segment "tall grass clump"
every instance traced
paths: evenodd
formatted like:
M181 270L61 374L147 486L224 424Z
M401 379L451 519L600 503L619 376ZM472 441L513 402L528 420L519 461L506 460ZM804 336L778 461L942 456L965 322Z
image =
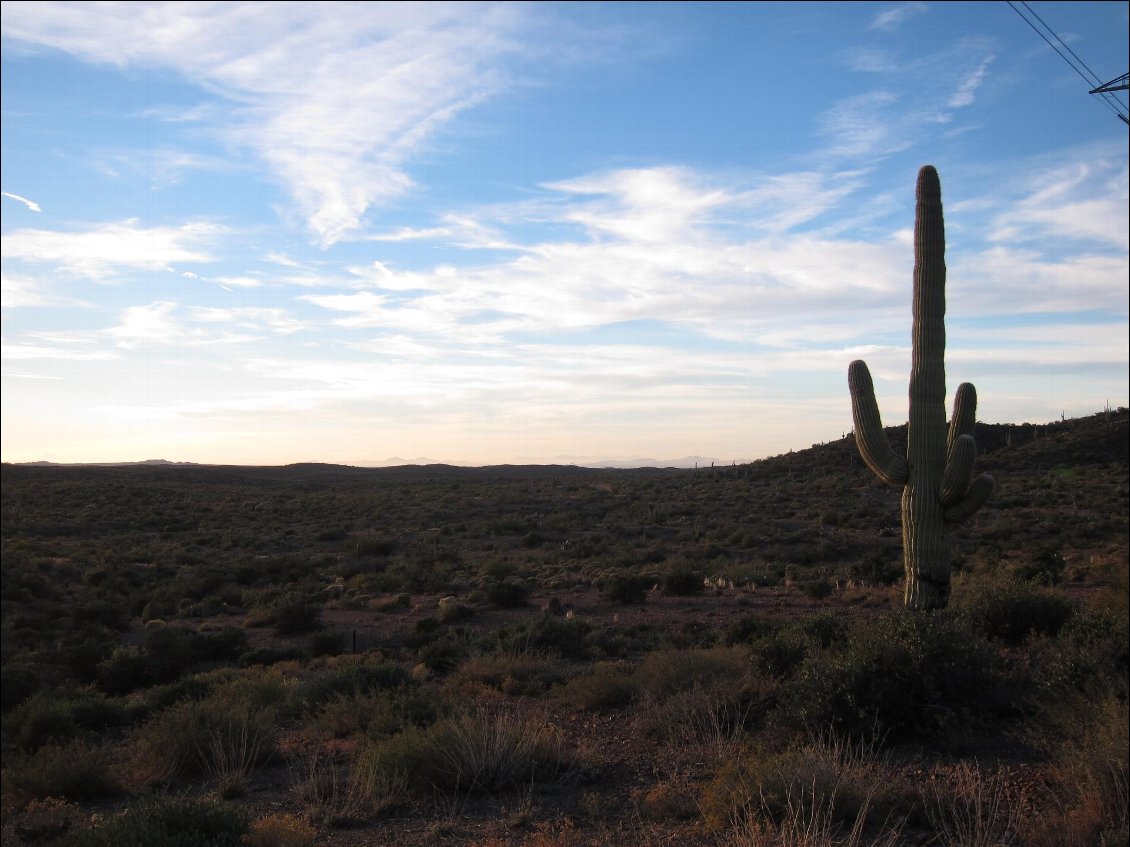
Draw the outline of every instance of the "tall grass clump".
M828 835L844 827L857 828L866 823L877 825L894 821L896 809L905 815L914 802L901 774L878 749L877 743L854 742L828 733L811 740L799 741L778 750L748 743L742 752L725 760L703 792L700 806L706 828L718 832L735 830L749 834L759 831L771 839L796 830L797 825L816 826Z
M481 708L445 718L426 728L412 727L373 745L362 756L368 773L383 780L403 781L412 791L425 794L433 791L479 793L511 789L537 780L548 779L570 766L572 756L562 736L547 724L537 723L508 711Z

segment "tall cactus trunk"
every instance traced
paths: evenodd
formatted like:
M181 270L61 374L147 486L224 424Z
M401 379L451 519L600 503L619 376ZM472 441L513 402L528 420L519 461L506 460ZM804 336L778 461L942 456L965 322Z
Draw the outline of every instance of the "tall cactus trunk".
M908 475L902 498L902 516L906 606L913 609L942 608L948 603L951 561L950 543L943 518L943 507L939 497L946 460L945 377L945 243L940 184L936 170L923 167L917 184L914 246L913 347L909 394L909 416L907 453Z
M948 526L973 514L991 495L995 483L987 474L971 481L976 448L972 435L975 423L976 393L972 385L963 383L956 392L953 417L948 426L945 415L945 243L940 184L936 170L928 165L920 170L916 192L915 253L913 306L912 361L907 452L905 458L893 453L882 428L871 377L864 361L854 361L848 369L857 446L867 465L887 484L903 485L902 518L906 607L917 610L944 608L949 600L952 557Z

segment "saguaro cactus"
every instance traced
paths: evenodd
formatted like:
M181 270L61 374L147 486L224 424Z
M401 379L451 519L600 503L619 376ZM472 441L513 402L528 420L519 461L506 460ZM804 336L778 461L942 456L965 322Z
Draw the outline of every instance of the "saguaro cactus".
M995 481L986 474L971 478L976 451L974 438L976 394L973 384L961 383L955 395L953 416L946 428L944 354L945 342L945 244L940 183L935 167L923 166L917 177L914 246L912 364L910 379L908 441L906 457L898 456L891 448L883 430L869 369L861 359L850 363L848 375L857 446L864 461L884 483L903 486L901 509L905 579L905 606L918 610L944 608L949 600L952 557L948 527L973 515L991 496Z

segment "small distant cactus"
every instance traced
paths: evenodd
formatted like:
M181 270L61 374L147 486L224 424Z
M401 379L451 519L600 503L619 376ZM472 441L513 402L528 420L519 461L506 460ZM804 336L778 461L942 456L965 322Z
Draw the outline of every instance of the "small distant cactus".
M884 483L903 486L901 510L905 577L904 605L913 610L943 609L949 601L952 558L948 527L971 516L989 499L995 486L992 477L984 473L973 480L972 472L977 450L973 436L977 398L973 384L962 383L956 392L952 419L946 423L944 355L945 343L945 244L940 183L935 167L923 166L918 174L914 239L913 341L907 455L899 456L891 448L883 430L869 369L861 359L850 363L848 375L857 446L863 459Z

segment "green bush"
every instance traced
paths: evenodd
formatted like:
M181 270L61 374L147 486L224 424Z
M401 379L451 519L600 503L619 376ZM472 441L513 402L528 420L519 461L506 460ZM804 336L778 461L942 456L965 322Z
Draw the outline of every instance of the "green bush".
M635 675L621 663L603 663L596 666L589 672L569 680L559 691L560 698L565 702L577 708L591 711L614 710L629 705L638 693L639 685Z
M78 733L78 728L70 707L70 703L57 697L41 692L26 700L11 714L8 724L14 731L17 745L23 751L33 751L50 742L66 741L75 737Z
M785 688L776 716L784 724L798 730L827 731L855 739L885 738L892 742L943 736L950 729L967 728L976 721L990 721L1014 709L1011 681L1001 671L994 653L944 614L914 614L902 611L884 616L870 624L858 624L842 649L825 651L809 659Z
M554 653L564 658L579 659L587 658L589 653L587 637L592 629L591 624L579 618L558 617L546 612L510 628L500 629L497 634L499 646L512 652L533 650Z
M316 671L301 682L293 693L293 701L300 710L311 711L338 695L354 696L396 689L410 683L408 671L399 663L362 656L350 656L338 657L335 663Z
M1018 646L1031 636L1055 637L1072 616L1075 606L1070 600L1055 591L1028 583L1005 579L994 579L974 584L970 590L959 596L955 607L967 616L972 628L986 637L1013 646Z
M499 580L490 580L485 587L485 594L491 603L501 608L521 608L528 604L530 591L528 586L520 580L514 577L509 577Z
M65 744L52 743L41 747L30 755L13 756L11 761L6 761L5 785L13 790L19 796L35 798L59 797L70 800L97 801L112 799L121 795L122 787L112 772L112 756L108 748L75 740Z
M640 575L625 572L613 575L604 582L603 591L605 598L614 603L623 604L641 604L645 602L650 588L654 584L654 580Z
M246 821L240 812L229 804L216 800L159 796L143 800L119 814L108 818L89 830L72 833L57 842L58 847L238 847L247 828Z
M679 562L670 566L662 575L660 583L663 592L668 595L677 596L690 596L700 594L705 590L704 575L702 571L685 562Z
M311 632L322 628L321 605L312 602L303 594L291 593L279 597L270 607L270 615L276 631L280 634L302 634Z

